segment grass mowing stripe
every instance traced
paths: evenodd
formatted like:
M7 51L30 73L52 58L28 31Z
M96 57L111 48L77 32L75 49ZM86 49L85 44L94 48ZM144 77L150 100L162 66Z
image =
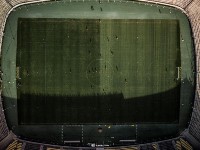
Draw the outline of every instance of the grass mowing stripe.
M21 78L17 80L22 84L18 89L18 93L21 93L21 97L18 97L20 112L27 115L22 117L20 124L49 123L120 123L143 122L174 122L178 120L180 93L180 81L176 81L177 72L176 67L180 65L180 50L178 30L179 32L178 20L142 20L118 19L114 20L82 19L19 19L19 27L18 36L20 40L18 45L21 55L21 61L18 65ZM30 102L27 108L24 102L28 97ZM29 30L23 30L24 26L28 26ZM28 34L30 39L25 40ZM173 103L173 109L170 107Z

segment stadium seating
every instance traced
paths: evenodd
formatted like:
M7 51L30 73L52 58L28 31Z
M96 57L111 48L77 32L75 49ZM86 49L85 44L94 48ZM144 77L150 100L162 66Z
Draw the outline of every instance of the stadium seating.
M156 143L151 143L139 145L135 146L123 147L104 148L104 150L141 150L177 150L181 149L180 150L184 149L188 150L192 150L192 148L190 144L184 139L182 138L177 139L164 141L163 141ZM23 147L24 144L25 146L25 147L21 149L26 150L63 150L68 150L69 148L70 147L52 145L48 145L37 143L32 143L28 141L20 141L20 139L13 141L8 147L7 149L12 147L16 147L18 146L19 148ZM71 147L70 150L76 150L80 149L85 150L95 150L95 148L86 148L80 147L82 148Z
M175 146L176 144L176 149L180 150L184 149L188 150L192 150L193 149L189 143L185 140L183 138L179 138L181 139L176 140Z
M0 36L2 37L3 35L3 31L6 19L7 14L12 7L5 1L3 0L1 0L0 5L0 9L1 7L0 12ZM1 48L2 38L0 38L0 46Z
M115 148L117 147L113 148L105 148L105 150L131 150L129 149L134 150L139 150L139 147L133 146L129 146L131 147L121 147Z
M182 1L178 0L173 2L175 3L172 5L174 5L178 6L182 8L186 8L193 0L180 0Z
M22 3L35 2L33 0L9 0L9 2L12 6L15 6L19 4L22 4ZM45 0L39 0L39 1L45 1ZM36 0L35 0L36 1ZM38 0L37 0L38 1Z
M184 9L185 8L194 0L144 0L142 1L146 1L158 3L169 4L170 5L177 6Z
M7 127L6 122L3 111L1 99L0 97L0 141L3 139L8 135L9 131Z
M180 140L182 147L188 150L192 150L192 146L185 140L182 138L180 138Z
M23 150L39 150L40 149L40 145L39 144L31 143L26 143L25 145L25 149Z
M195 45L196 56L197 66L197 88L191 120L188 129L190 134L193 136L200 142L200 84L199 86L200 77L199 72L200 74L200 0L141 0L143 1L155 3L160 3L168 5L173 5L174 7L178 7L185 11L188 16L191 23ZM183 148L188 150L192 149L192 147L184 138L180 137L181 138L165 141L161 141L161 142L142 145L131 147L131 149L150 149L171 150L178 149L176 150L183 149ZM0 46L1 48L4 27L7 15L9 11L17 5L23 3L32 2L36 2L36 0L0 0ZM22 149L29 150L54 150L65 149L65 147L57 146L47 146L43 146L43 144L37 143L31 143L27 141L24 148L23 149L22 143L25 141L21 142L19 141L21 140L14 140L7 148L7 150L12 150L16 149L18 150ZM5 138L8 134L9 132L3 111L2 102L0 98L0 141ZM124 147L125 148L114 148L117 149L128 149ZM45 0L37 0L37 2L41 1L41 2ZM104 149L113 150L110 148L106 148Z
M190 123L189 127L189 131L194 137L200 141L200 133L199 129L200 125L200 99L199 95L200 87L199 83L200 79L199 73L200 69L200 39L200 25L199 27L200 21L200 1L196 0L194 0L186 9L187 12L191 23L193 32L195 45L195 49L197 57L196 56L197 66L197 82L196 91L197 89L194 105L193 112Z
M140 150L155 150L155 149L152 144L148 144L140 146Z
M22 143L17 140L14 140L7 148L6 150L22 150Z
M61 149L53 148L47 148L47 150L59 150Z
M175 150L176 149L173 144L174 141L168 141L164 142L160 142L159 145L159 149L160 149L163 150L161 149L166 150Z

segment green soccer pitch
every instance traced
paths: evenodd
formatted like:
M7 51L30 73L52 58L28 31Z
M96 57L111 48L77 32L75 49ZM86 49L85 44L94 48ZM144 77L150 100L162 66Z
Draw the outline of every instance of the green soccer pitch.
M38 4L31 4L17 7L10 14L7 20L4 32L1 63L3 75L2 93L4 110L8 126L16 135L33 140L38 140L63 144L67 141L80 141L82 146L92 142L109 145L124 145L119 140L132 140L139 143L146 140L171 138L175 137L187 127L191 112L194 97L195 81L195 57L190 25L185 14L175 8L154 4L131 1L124 2L118 1L109 2L93 1L71 2L67 0L53 2L45 2ZM98 133L99 127L104 132Z
M17 68L18 72L17 88L18 98L18 107L20 119L19 123L107 123L155 122L173 122L178 121L180 94L180 82L181 76L178 68L181 68L180 55L179 23L178 20L132 20L120 19L114 20L92 19L18 19L18 26ZM144 111L144 106L148 107Z

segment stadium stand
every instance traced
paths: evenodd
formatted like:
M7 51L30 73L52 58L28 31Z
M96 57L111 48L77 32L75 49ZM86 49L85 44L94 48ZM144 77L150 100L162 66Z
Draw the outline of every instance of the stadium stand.
M193 32L193 36L195 44L196 58L196 69L197 73L196 78L197 83L196 90L196 95L195 97L193 111L190 123L188 129L189 134L197 141L199 145L200 141L200 87L199 83L200 79L200 28L200 0L140 0L142 1L154 3L159 3L177 7L186 13L190 21L192 28ZM173 149L179 150L184 149L191 150L194 143L189 143L189 137L180 137L178 138L160 142L143 145L133 146L135 147L114 148L115 150L120 149L142 149L147 150L145 149L175 150ZM10 10L15 8L18 5L27 3L32 2L42 2L45 0L37 0L39 1L32 0L0 0L0 48L2 43L3 32L6 18ZM28 150L50 150L69 149L61 146L56 146L46 145L39 143L32 143L28 141L20 141L20 138L10 143L6 150L16 150L14 149L21 150L21 149ZM3 110L2 104L2 100L0 97L0 142L9 135L9 131L6 122ZM108 150L113 150L110 148L104 148ZM95 149L94 147L89 149ZM195 147L198 148L200 147ZM76 148L79 149L81 148Z
M182 147L188 150L191 150L192 148L190 144L185 140L182 138L180 138L180 140Z
M0 9L1 7L0 12L0 36L2 37L3 35L3 31L6 19L7 14L12 7L5 1L3 0L1 0L0 5ZM2 38L0 38L0 46L1 48Z
M36 0L35 1L31 0L7 0L7 2L9 2L12 6L16 6L16 5L24 3L35 2ZM37 0L39 2L46 1L48 0Z
M179 150L183 149L182 148L180 141L176 141L176 148Z
M176 144L176 149L181 150L181 149L192 150L193 149L191 145L185 140L183 138L179 138L181 139L176 140L175 146Z
M145 149L151 150L155 150L155 149L152 144L147 145L149 144L147 144L145 145L140 146L140 150L147 150ZM157 148L157 147L156 146L156 148Z
M160 142L159 145L159 149L173 150L175 150L173 143L175 141L168 141L164 142Z
M22 150L22 143L17 140L14 140L7 148L6 150Z
M200 99L199 95L200 89L199 83L200 75L199 77L200 63L199 65L200 61L199 53L200 51L200 25L199 27L200 21L200 1L196 0L194 0L186 9L187 12L190 20L193 32L194 39L195 45L196 56L197 66L196 71L197 69L197 77L196 82L197 80L196 91L196 95L193 109L193 113L191 119L189 127L189 133L193 135L199 142L200 140L200 133L199 129L200 125Z
M0 141L6 137L8 135L9 131L7 127L5 117L3 112L2 101L1 101L0 102ZM1 98L0 99L1 100Z
M105 150L128 150L129 149L134 150L138 150L140 148L135 146L131 146L129 147L121 147L115 148L117 147L113 148L105 148Z
M25 145L25 149L23 150L36 150L40 149L40 145L39 144L31 143L26 143Z
M147 1L157 3L169 4L170 5L177 6L184 9L185 8L194 0L141 0L143 1Z

